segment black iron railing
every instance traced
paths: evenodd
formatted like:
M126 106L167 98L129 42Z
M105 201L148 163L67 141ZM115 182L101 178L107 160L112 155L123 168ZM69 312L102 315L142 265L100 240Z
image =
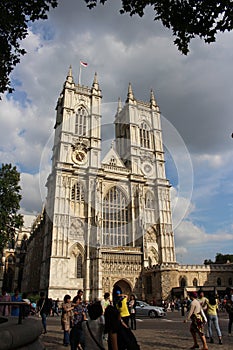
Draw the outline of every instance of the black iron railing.
M23 301L21 302L3 301L1 303L0 301L0 306L3 305L8 306L6 305L13 306L18 306L19 308L18 324L22 324L22 319L24 319L25 311L25 307L28 306L28 303ZM6 317L8 316L4 316L2 317Z

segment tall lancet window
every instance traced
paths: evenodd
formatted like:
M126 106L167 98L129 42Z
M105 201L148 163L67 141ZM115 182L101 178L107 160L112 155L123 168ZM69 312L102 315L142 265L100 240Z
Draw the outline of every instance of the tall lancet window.
M80 203L84 202L84 191L83 186L79 183L78 182L74 184L72 188L71 196L71 200L76 202Z
M153 195L150 191L148 191L146 192L145 201L145 208L148 209L155 209L155 199Z
M87 112L85 108L84 107L80 107L77 111L76 113L75 124L75 134L79 135L80 136L86 136L87 134Z
M80 253L77 258L77 278L82 278L83 276L82 270L83 272L82 263L82 256Z
M103 201L103 244L113 246L123 246L127 245L128 241L128 204L126 196L124 194L118 187L114 186L108 192Z
M140 127L140 143L141 147L145 148L149 148L151 147L150 144L150 131L148 125L144 122L143 122Z

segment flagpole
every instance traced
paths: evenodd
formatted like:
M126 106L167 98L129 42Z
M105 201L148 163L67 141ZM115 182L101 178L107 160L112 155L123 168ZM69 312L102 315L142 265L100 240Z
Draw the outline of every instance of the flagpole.
M79 75L78 82L80 86L81 84L81 64L80 62L79 69Z

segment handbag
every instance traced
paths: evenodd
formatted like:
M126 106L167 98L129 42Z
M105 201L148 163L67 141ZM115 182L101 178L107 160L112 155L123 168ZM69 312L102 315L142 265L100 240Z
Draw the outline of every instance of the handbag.
M203 321L203 323L207 323L207 318L205 313L203 309L201 307L201 313L200 311Z

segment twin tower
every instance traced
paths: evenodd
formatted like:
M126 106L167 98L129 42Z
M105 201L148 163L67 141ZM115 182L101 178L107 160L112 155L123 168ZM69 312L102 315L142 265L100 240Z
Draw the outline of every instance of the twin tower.
M170 186L165 174L165 167L160 112L152 90L149 102L143 102L135 99L130 83L124 106L119 99L114 122L115 128L115 140L110 143L107 153L102 158L101 113L102 95L96 73L91 87L75 84L70 68L58 100L52 160L52 169L47 181L48 191L43 223L43 252L41 260L40 283L40 290L46 290L51 298L63 298L65 294L75 295L78 289L85 289L85 300L101 299L105 292L113 292L118 287L125 293L134 293L139 298L161 298L163 294L162 274L158 273L152 277L148 272L149 267L175 264L174 238L172 226L170 195Z

